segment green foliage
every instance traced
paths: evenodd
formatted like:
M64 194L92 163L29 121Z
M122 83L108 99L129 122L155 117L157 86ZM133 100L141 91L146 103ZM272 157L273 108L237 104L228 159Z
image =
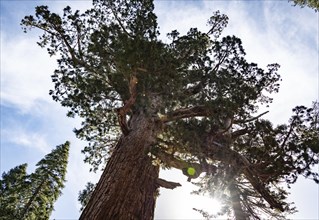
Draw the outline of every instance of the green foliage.
M88 202L90 198L91 197L96 185L97 184L94 184L90 182L88 182L83 190L79 192L78 201L80 202L81 206L82 206L80 210L82 211L84 209Z
M228 23L228 17L217 11L208 21L209 31L205 33L193 27L183 36L176 29L167 34L169 42L165 43L158 39L159 33L153 2L149 0L130 1L114 0L107 1L93 0L93 8L81 14L77 11L73 12L69 6L65 8L62 16L50 12L47 6L37 6L35 16L27 16L22 21L23 28L37 28L45 31L38 43L41 47L46 47L50 55L59 54L58 62L59 66L52 76L55 88L49 92L54 99L70 109L68 116L78 115L83 118L82 127L75 130L77 136L89 142L82 152L86 154L85 161L91 164L93 172L107 161L121 135L117 111L131 99L136 88L136 99L123 117L129 120L142 112L154 122L164 124L152 152L164 167L179 166L175 163L196 164L202 168L207 165L215 168L213 172L208 172L199 183L201 193L208 192L219 195L226 204L222 212L230 214L235 205L240 208L236 213L257 218L261 212L273 217L284 218L280 212L291 213L295 209L285 202L287 191L279 187L279 183L286 181L288 185L294 183L300 174L311 179L318 183L318 173L312 172L311 167L318 163L318 103L314 103L313 108L295 107L293 116L287 125L274 126L268 121L259 119L264 114L254 117L260 105L269 105L272 101L271 94L279 91L280 76L277 72L279 64L269 64L266 70L259 68L257 64L246 61L241 40L233 35L220 38L221 33ZM93 184L88 184L86 189L80 193L79 199L84 207L93 188ZM159 157L168 154L177 160L173 161ZM132 77L136 77L137 81L132 85ZM207 216L204 211L199 211Z
M53 204L61 194L61 190L64 186L67 165L69 150L69 142L58 146L37 163L35 172L29 175L26 172L27 164L20 165L12 169L7 173L4 173L0 182L1 201L0 206L0 219L31 219L49 219L50 215L53 210Z
M315 183L319 183L319 174L313 170L313 165L318 164L319 160L319 155L317 150L319 145L319 124L318 103L314 102L312 108L307 108L303 106L298 106L293 109L293 115L289 121L289 125L279 125L275 127L267 120L256 120L245 125L245 134L234 140L231 147L245 157L250 163L251 169L254 169L262 182L276 200L281 202L285 208L285 212L292 213L296 211L294 207L284 201L288 195L287 191L278 184L285 182L289 185L295 183L300 175L312 179ZM275 210L272 212L269 208L259 197L247 181L242 175L234 174L234 167L229 167L229 163L215 163L219 168L217 172L211 175L207 175L200 180L196 185L200 186L200 190L194 193L201 194L209 193L214 197L218 198L224 202L224 212L219 213L222 215L231 208L231 198L227 189L228 185L234 181L239 186L242 203L246 212L255 217L259 216L263 213L281 219L286 218ZM197 149L193 154L199 153ZM255 206L255 211L250 208ZM198 135L204 135L200 131ZM225 162L228 158L225 154Z
M289 1L294 3L294 6L298 5L303 8L304 7L306 6L311 8L315 10L317 13L319 9L319 1L317 0L289 0Z
M162 80L166 83L166 79L161 79L162 71L171 72L170 66L163 66L170 57L165 55L166 51L163 44L154 40L158 34L156 16L151 12L154 7L152 1L131 1L128 8L125 2L113 1L93 1L94 8L82 14L77 11L73 13L69 7L65 8L62 17L50 12L46 6L40 6L36 8L36 18L28 16L21 23L27 27L36 27L46 31L40 39L39 45L43 47L47 46L49 54L53 55L60 52L61 57L58 61L59 67L51 78L55 84L55 90L49 91L55 101L61 101L61 105L70 107L69 117L78 114L85 119L82 128L75 131L78 137L92 142L84 150L88 155L86 160L94 165L94 170L98 169L91 158L105 158L116 141L119 133L115 109L121 106L124 101L129 98L128 83L131 75L139 71L139 93L147 94L148 90L153 86L153 82ZM148 103L149 96L139 96L137 102L142 103ZM135 68L147 68L150 74L145 74ZM157 91L163 91L159 84ZM162 68L160 73L158 68Z
M22 205L27 201L24 197L28 191L26 190L29 185L29 183L27 179L27 175L26 171L27 167L27 164L22 164L10 170L6 173L4 172L0 181L0 219L7 220L12 219L16 219L20 216Z
M130 4L129 9L127 3L120 1L94 1L93 9L89 10L82 14L77 11L73 13L69 7L65 7L63 17L50 12L46 6L40 6L36 8L36 18L28 15L22 22L25 29L35 27L45 31L39 42L40 46L47 47L50 54L60 53L59 66L52 77L55 87L50 93L55 101L60 101L62 105L70 107L69 117L77 114L84 118L82 128L75 130L78 137L90 141L90 145L82 151L87 154L86 161L93 165L93 170L98 169L99 164L103 162L114 146L120 135L115 111L129 98L129 80L131 75L137 75L138 81L138 96L132 112L147 108L150 112L160 112L164 114L177 108L198 105L202 105L212 112L225 112L240 111L241 117L248 117L251 112L255 112L257 107L256 102L267 103L272 101L263 92L277 92L279 76L276 72L279 66L275 64L269 66L269 70L265 72L254 64L247 63L244 58L245 53L242 47L240 39L232 36L211 40L210 36L218 37L228 21L228 17L217 12L209 19L208 24L211 28L208 33L203 33L193 27L185 36L180 36L176 30L168 34L172 42L166 45L156 39L158 32L156 17L152 12L153 6L152 1L138 1ZM160 105L153 109L149 106L153 99L159 99Z

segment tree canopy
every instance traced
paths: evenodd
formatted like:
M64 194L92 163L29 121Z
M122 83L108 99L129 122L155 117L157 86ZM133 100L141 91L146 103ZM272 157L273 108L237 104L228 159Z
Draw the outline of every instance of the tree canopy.
M69 150L69 142L58 146L36 164L37 168L32 174L28 175L26 171L27 164L20 165L2 174L2 178L0 181L0 190L1 194L0 199L0 219L4 220L19 219L41 219L45 220L49 218L54 208L53 206L55 202L61 194L61 191L64 186Z
M234 36L220 37L228 22L228 17L218 11L214 12L207 22L209 29L204 32L196 28L190 28L186 34L182 35L176 30L168 33L168 43L161 42L153 1L149 0L135 0L131 1L115 0L104 1L94 0L92 9L82 13L78 11L73 12L70 7L66 7L61 15L51 12L47 6L37 6L35 16L26 16L22 21L23 28L37 28L45 31L38 43L42 47L46 47L50 55L58 55L58 67L52 76L55 87L50 92L54 100L69 108L68 116L72 117L78 115L83 119L82 127L75 130L76 136L90 143L83 150L86 156L85 161L91 164L93 172L105 165L109 158L115 157L115 146L138 129L139 121L135 118L141 115L151 121L156 131L150 135L153 142L143 149L153 161L153 165L169 168L174 167L182 170L189 180L199 178L200 193L208 191L221 198L225 206L221 214L233 215L238 219L250 218L258 219L262 212L267 215L284 218L284 214L293 212L295 208L286 202L287 190L281 187L283 182L290 184L294 183L300 175L311 178L318 184L318 173L313 172L311 167L318 163L318 103L314 102L311 108L299 106L293 109L293 115L287 125L274 126L270 121L260 119L265 113L258 112L260 105L268 105L272 102L271 93L278 93L280 78L278 72L279 64L269 64L266 70L261 69L257 64L248 62L245 58L245 52L240 39ZM170 188L178 185L161 181L160 186ZM87 190L82 193L91 195ZM203 210L199 210L202 214L207 215ZM85 204L87 200L80 198ZM200 177L201 172L206 174Z
M294 6L298 5L303 8L304 7L306 6L311 8L315 10L317 13L319 9L319 2L316 0L289 0L289 1L294 3Z

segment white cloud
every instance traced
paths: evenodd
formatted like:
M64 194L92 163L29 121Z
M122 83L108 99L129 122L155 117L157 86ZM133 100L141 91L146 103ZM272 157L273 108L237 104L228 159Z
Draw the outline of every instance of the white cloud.
M9 130L1 130L1 138L5 139L8 143L10 143L18 145L42 152L43 153L48 153L52 147L48 144L46 135L42 133L37 133L33 131L27 131L22 129L18 127L14 127Z
M38 103L47 101L51 99L48 93L49 90L52 86L50 76L52 74L55 67L55 59L48 59L48 56L45 51L36 45L36 39L28 39L22 36L12 37L7 36L2 31L1 36L1 95L1 104L18 107L23 112L27 112L36 107Z
M30 1L30 5L34 5L31 12L26 11L20 7L13 7L13 11L7 11L9 17L15 15L13 22L4 18L1 19L5 22L12 22L12 30L19 31L12 36L12 33L8 34L10 30L1 30L0 34L1 38L1 89L0 93L2 105L17 107L21 112L26 113L36 110L39 110L47 104L46 102L51 102L51 98L48 94L49 90L54 87L51 81L51 76L57 66L56 61L57 57L49 57L45 49L39 47L36 43L38 41L38 37L42 32L38 30L34 29L25 34L19 26L20 19L29 14L34 14L34 7L41 4L48 5L51 10L58 13L62 12L62 9L68 5L74 6L74 10L79 9L83 11L92 5L90 1L62 1L56 2L52 1L39 3Z

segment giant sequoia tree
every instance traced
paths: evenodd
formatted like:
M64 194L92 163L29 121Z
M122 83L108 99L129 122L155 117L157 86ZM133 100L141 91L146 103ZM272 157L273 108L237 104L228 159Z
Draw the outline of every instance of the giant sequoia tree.
M41 47L46 47L50 55L58 54L58 67L52 76L55 87L50 93L54 99L70 109L68 116L79 116L83 118L82 127L75 130L78 137L89 142L82 152L86 154L85 161L91 164L93 171L102 167L104 171L93 193L87 203L81 215L80 219L153 219L158 187L174 188L180 184L159 179L159 167L174 167L181 170L190 181L203 173L199 182L200 190L214 192L222 198L225 205L223 212L234 216L238 219L259 218L261 212L277 217L295 210L285 202L287 192L279 187L281 182L294 183L300 174L318 181L318 174L311 171L311 166L318 163L318 104L314 103L312 109L301 106L294 108L294 114L288 124L275 127L268 121L260 119L263 113L258 113L258 106L271 103L270 93L278 92L280 77L277 72L279 64L270 64L265 71L253 63L246 62L241 40L234 36L220 37L222 30L227 26L228 17L216 11L208 21L209 29L206 33L192 27L184 36L175 30L168 34L169 42L164 43L158 39L159 30L152 0L93 0L93 8L81 14L67 6L61 15L50 12L47 6L37 6L35 16L26 16L22 22L25 29L36 28L45 31L38 43Z

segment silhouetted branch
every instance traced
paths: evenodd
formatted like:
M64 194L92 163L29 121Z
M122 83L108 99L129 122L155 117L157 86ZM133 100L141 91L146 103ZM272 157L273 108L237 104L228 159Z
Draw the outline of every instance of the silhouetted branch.
M182 185L179 183L169 181L163 180L165 179L158 178L156 182L159 185L157 186L163 187L169 189L173 189L180 186Z
M234 123L238 124L239 123L245 123L253 121L268 113L270 111L265 111L267 112L262 113L259 115L255 117L245 120L234 120Z
M196 106L194 107L184 108L178 109L174 111L169 113L161 118L161 121L165 123L166 122L168 122L180 119L192 117L201 116L207 116L211 115L211 111L205 106Z

